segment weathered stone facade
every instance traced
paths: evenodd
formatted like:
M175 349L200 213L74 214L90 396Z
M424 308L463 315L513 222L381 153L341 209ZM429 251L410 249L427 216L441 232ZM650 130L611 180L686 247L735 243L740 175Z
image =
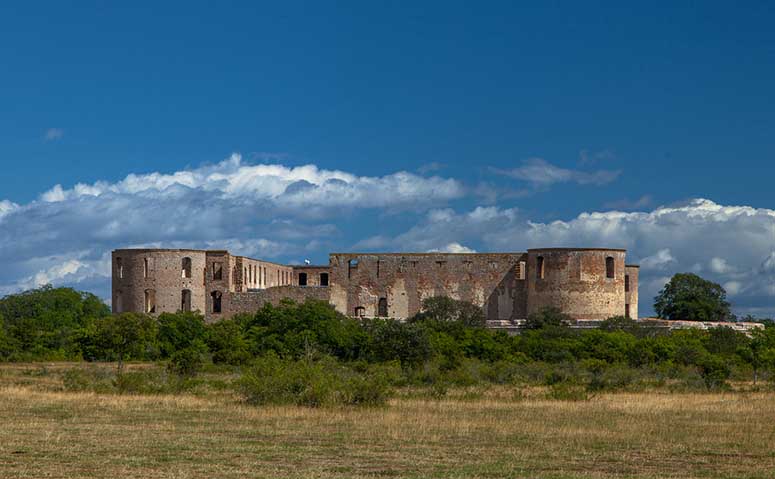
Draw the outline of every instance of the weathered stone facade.
M424 299L434 296L446 296L471 302L482 307L490 321L516 323L543 307L554 306L579 320L600 320L626 314L637 319L638 267L625 264L625 251L616 249L584 249L553 248L529 250L525 253L479 253L463 254L441 253L331 253L328 266L302 265L284 265L233 255L223 250L128 249L113 251L113 303L115 312L132 311L155 314L183 310L201 310L209 322L243 312L253 312L266 303L276 304L285 297L299 301L310 298L329 301L338 311L351 316L407 318L418 312Z

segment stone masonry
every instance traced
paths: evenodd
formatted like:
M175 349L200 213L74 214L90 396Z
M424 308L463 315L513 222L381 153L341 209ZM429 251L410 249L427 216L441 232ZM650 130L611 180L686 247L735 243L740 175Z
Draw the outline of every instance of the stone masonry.
M516 253L331 253L328 265L286 265L234 255L224 250L150 249L121 249L112 252L112 298L114 312L145 312L151 314L191 310L203 312L208 322L242 313L252 313L267 303L276 304L284 298L300 301L310 298L328 301L340 312L353 317L386 317L405 319L418 312L424 299L435 296L445 296L471 302L482 307L491 322L519 323L531 313L547 306L556 307L578 320L596 321L623 315L638 318L638 266L625 264L626 250L594 248L546 248Z

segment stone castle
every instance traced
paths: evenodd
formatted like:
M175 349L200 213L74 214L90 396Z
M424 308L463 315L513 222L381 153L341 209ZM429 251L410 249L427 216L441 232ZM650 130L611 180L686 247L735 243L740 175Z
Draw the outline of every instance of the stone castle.
M518 324L533 312L549 306L558 308L579 321L596 321L615 316L638 318L638 266L625 263L626 250L597 248L546 248L514 253L331 253L328 265L285 265L231 254L224 250L155 249L120 249L112 252L112 302L114 312L143 312L152 314L181 311L201 311L207 321L213 321L239 313L254 312L266 303L278 304L284 297L299 301L310 298L328 301L340 312L353 317L384 317L405 319L418 312L425 297L444 296L471 302L482 307L491 326L507 328Z

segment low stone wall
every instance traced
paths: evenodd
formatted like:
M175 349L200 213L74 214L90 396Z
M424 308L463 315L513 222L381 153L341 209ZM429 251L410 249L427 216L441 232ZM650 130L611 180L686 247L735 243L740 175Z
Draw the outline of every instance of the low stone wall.
M247 292L229 292L224 294L224 304L223 313L209 315L208 320L225 319L240 313L254 313L267 303L278 305L280 301L287 298L299 302L303 302L308 299L329 301L329 287L285 285Z
M744 322L713 322L691 321L667 320L655 318L643 318L635 321L637 325L667 330L692 329L697 329L706 330L717 327L727 327L750 336L752 332L757 329L763 329L764 325L760 323ZM492 320L487 320L487 327L493 329L503 330L511 334L517 334L524 329L526 320L521 319L517 320L502 320L498 321ZM602 321L596 320L578 320L570 323L569 326L573 329L594 329L599 328Z

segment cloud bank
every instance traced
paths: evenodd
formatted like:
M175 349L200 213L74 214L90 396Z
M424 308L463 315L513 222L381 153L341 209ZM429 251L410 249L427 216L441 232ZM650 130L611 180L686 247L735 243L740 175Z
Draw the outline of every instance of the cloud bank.
M122 247L143 246L231 248L235 253L271 258L322 248L340 233L335 223L355 211L372 209L386 212L423 211L463 196L466 190L458 180L401 172L379 177L358 176L347 172L320 169L313 165L292 167L276 164L247 164L236 154L220 163L171 173L132 174L117 182L100 181L92 184L77 184L69 189L57 184L28 204L18 205L7 200L0 201L0 259L6 266L0 273L0 295L46 283L100 283L99 293L106 297L109 251Z
M695 199L681 205L659 207L649 212L624 212L618 211L583 213L572 219L547 223L535 222L521 215L519 210L494 207L478 207L466 212L457 212L449 208L430 210L421 223L392 238L380 237L382 248L400 248L414 250L429 250L441 248L450 243L467 244L480 240L487 251L521 251L535 247L615 247L628 249L628 262L641 264L640 294L642 309L649 312L653 297L675 272L694 272L725 286L738 313L773 314L775 308L775 210L742 206L723 206L706 199Z
M455 202L465 197L470 205L478 198L476 190L456 179L399 172L377 177L360 176L348 172L321 169L313 165L291 167L280 164L249 164L236 154L220 163L168 173L132 174L120 181L80 184L67 188L57 184L26 205L0 199L0 295L49 283L70 285L109 297L110 250L126 247L169 247L226 248L238 254L291 261L336 250L429 251L465 252L476 251L521 251L533 247L568 246L600 246L628 248L628 262L641 263L641 310L649 312L652 298L673 273L690 270L725 286L738 313L775 315L775 210L723 205L704 198L638 212L619 211L587 212L563 221L541 222L526 216L521 210L497 205L461 207ZM537 174L545 164L534 162L519 174L537 186L566 181L597 183L607 181L613 173L570 172L552 166Z

